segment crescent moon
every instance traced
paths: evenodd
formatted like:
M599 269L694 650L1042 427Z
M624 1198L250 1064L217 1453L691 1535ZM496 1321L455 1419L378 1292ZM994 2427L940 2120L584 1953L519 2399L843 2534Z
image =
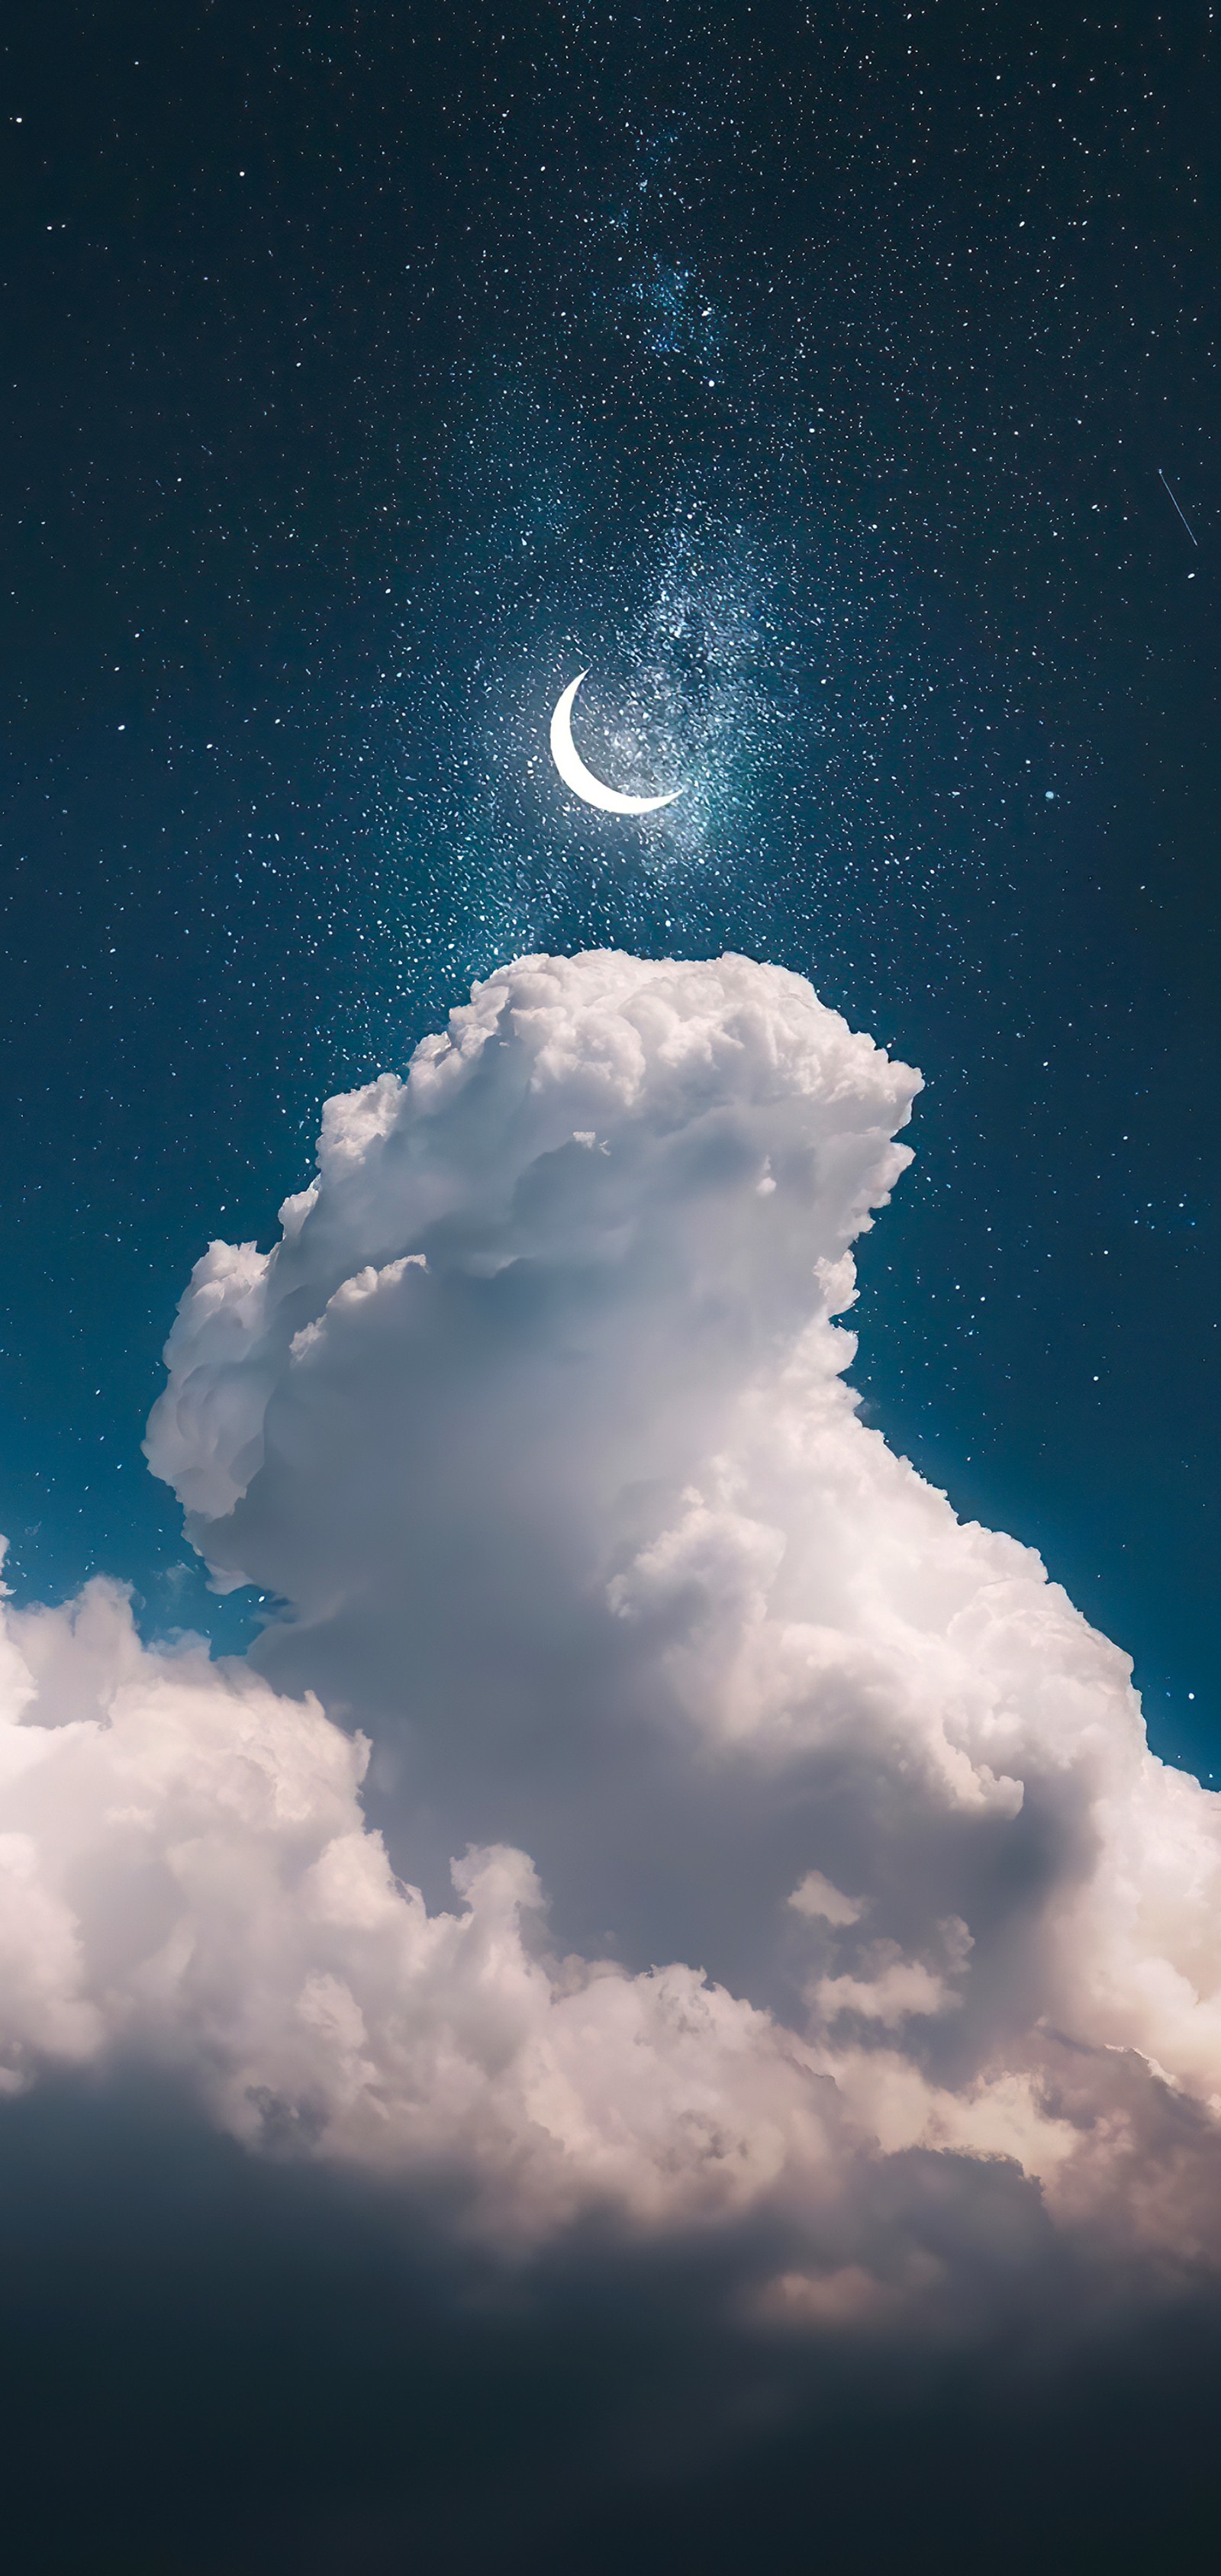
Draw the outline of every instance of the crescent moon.
M571 729L572 710L578 691L587 673L583 670L563 691L553 712L550 729L550 749L559 775L569 789L589 804L605 812L625 816L640 816L659 810L675 800L685 791L681 788L656 796L633 796L620 793L605 785L588 768L576 750Z

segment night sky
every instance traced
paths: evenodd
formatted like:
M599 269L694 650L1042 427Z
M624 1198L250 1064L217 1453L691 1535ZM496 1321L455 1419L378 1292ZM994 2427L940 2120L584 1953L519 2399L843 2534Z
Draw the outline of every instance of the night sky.
M354 9L42 10L8 35L4 58L4 676L5 1228L2 1510L19 1587L56 1598L99 1564L135 1580L152 1621L209 1614L136 1445L178 1284L212 1231L266 1238L279 1196L305 1178L321 1098L405 1056L474 976L516 951L602 943L777 959L926 1072L917 1167L865 1264L860 1375L874 1418L968 1511L1020 1532L1136 1660L1158 1747L1207 1771L1221 1750L1216 1609L1215 1016L1215 179L1212 11L895 7L739 12ZM696 781L680 808L626 834L556 800L544 740L556 685L586 661L589 737L618 725L643 777L663 753Z
M0 954L4 955L0 1503L15 1598L58 1602L98 1569L133 1583L146 1637L189 1625L240 1648L263 1607L249 1589L216 1599L139 1447L177 1297L209 1238L272 1240L279 1201L307 1181L322 1100L406 1059L476 978L522 952L608 946L695 959L732 949L807 975L822 999L924 1072L912 1169L859 1259L863 1414L968 1516L1032 1542L1084 1612L1132 1655L1155 1749L1206 1779L1221 1773L1221 1622L1218 1618L1217 1011L1217 33L1215 8L829 0L805 7L518 5L69 6L12 12L0 56L2 245ZM680 802L637 826L578 811L556 788L546 729L560 687L586 665L577 738L600 773L636 787L687 779ZM115 2568L246 2567L246 2557L176 2557L118 2517ZM292 2278L300 2207L273 2220L267 2272ZM264 2185L194 2177L182 2191L224 2207ZM887 2398L914 2457L912 2400ZM124 2155L96 2102L103 2165Z

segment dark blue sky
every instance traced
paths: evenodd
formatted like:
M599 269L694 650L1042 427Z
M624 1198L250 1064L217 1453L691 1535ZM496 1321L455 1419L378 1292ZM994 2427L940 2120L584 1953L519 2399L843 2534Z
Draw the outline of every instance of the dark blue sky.
M1215 34L1211 9L914 6L617 10L236 9L59 6L27 14L0 56L3 186L3 948L5 958L0 1512L19 1594L58 1598L98 1566L134 1580L153 1629L187 1619L239 1636L244 1604L211 1605L138 1448L175 1299L209 1235L270 1237L279 1198L305 1180L321 1099L405 1056L476 974L520 948L603 944L777 958L926 1072L915 1167L863 1254L858 1370L870 1416L968 1511L1032 1539L1084 1608L1134 1653L1158 1749L1221 1772L1221 1631L1217 1617L1216 821ZM586 662L585 750L695 783L650 827L572 816L544 753L550 703Z

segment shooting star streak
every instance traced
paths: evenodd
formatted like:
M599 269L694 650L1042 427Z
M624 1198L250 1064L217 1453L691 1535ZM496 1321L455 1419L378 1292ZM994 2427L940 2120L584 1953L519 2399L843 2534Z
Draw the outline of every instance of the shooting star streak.
M1176 511L1194 546L1198 547L1198 542L1162 469L1158 468L1159 475Z

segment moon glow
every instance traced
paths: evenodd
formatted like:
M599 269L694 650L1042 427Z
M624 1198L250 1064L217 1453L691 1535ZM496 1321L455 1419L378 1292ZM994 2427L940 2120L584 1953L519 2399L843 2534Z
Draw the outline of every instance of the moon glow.
M657 796L632 796L617 792L600 781L582 760L574 745L571 727L572 710L579 689L587 673L583 670L563 691L553 712L550 729L550 749L559 775L568 788L590 805L608 813L626 816L641 816L658 810L676 800L685 791L681 788Z

